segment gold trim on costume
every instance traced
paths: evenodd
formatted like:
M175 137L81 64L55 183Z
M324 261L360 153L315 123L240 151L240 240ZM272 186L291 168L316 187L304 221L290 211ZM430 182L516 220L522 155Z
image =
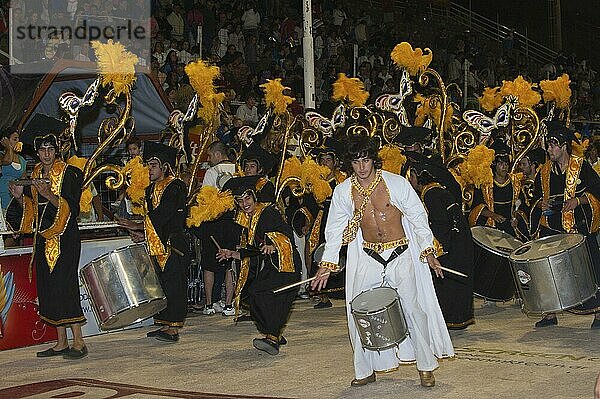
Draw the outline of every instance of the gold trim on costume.
M155 256L160 267L163 272L171 252L168 241L166 244L162 242L155 229L150 218L149 213L146 213L144 220L145 233L148 250L151 256ZM150 197L153 208L157 208L159 205L163 194L169 184L175 180L175 177L171 176L167 176L162 180L154 184Z
M371 242L363 241L363 248L370 249L378 253L381 253L389 249L394 249L400 246L408 245L409 243L408 239L405 237L396 240L388 242Z
M58 321L47 318L40 314L39 317L44 321L52 325L57 326L61 326L61 325L77 323L86 321L86 318L83 316L72 318L58 320Z
M44 230L39 232L43 238L48 239L58 236L63 234L65 230L71 215L71 211L68 202L63 198L59 196L58 203L58 207L54 222L51 226Z
M383 179L381 170L377 169L375 177L369 186L365 189L359 183L355 173L351 177L352 187L358 191L363 197L361 205L354 213L352 218L344 230L342 237L342 244L344 245L349 243L354 240L360 226L366 206L370 199L370 197L377 186Z
M470 211L469 216L469 225L472 227L476 225L478 220L481 215L481 213L486 206L486 204L478 204Z
M434 247L428 247L422 251L419 257L419 260L424 263L426 262L426 257L431 254L432 254L435 256L436 251Z
M541 176L542 196L544 201L548 202L550 195L550 176L552 165L552 161L548 160L540 169ZM542 213L540 220L540 225L547 227L549 227L547 217Z
M291 243L288 237L284 234L280 232L266 232L267 237L269 238L277 249L278 261L278 272L294 272L295 270L293 259L293 248Z
M446 326L449 327L459 328L475 324L475 320L476 319L472 318L462 323L452 323L446 322Z
M257 192L263 189L266 184L267 184L269 180L267 178L263 177L262 177L258 179L255 186Z
M32 233L34 229L35 221L37 210L35 209L33 200L23 194L22 198L23 202L22 205L23 211L20 225L19 232L25 234Z
M584 159L583 157L570 156L569 163L566 172L565 180L564 201L566 201L575 197L576 190L580 172ZM574 209L566 212L562 212L562 226L567 233L571 233L576 232L574 228L575 224Z
M321 267L332 271L332 272L336 272L340 270L340 266L334 263L325 261L321 261L320 263L319 261L318 267L321 268Z
M482 185L481 190L483 195L484 201L487 207L490 212L494 212L494 204L493 185ZM490 217L488 217L486 222L486 226L495 227L495 221Z
M445 187L436 182L432 182L427 184L422 188L420 197L422 202L424 203L425 201L425 196L428 191L434 188L443 188Z
M154 324L157 325L163 325L173 327L183 327L184 323L185 322L173 322L164 320L160 320L155 318L154 320Z
M322 221L324 213L324 209L320 209L316 217L311 230L308 241L308 250L310 255L312 255L314 251L318 246L320 242L320 233Z

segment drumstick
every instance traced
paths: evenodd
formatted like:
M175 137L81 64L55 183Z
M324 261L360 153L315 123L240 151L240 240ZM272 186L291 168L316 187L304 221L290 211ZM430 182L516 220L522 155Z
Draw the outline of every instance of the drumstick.
M219 251L222 249L214 237L214 236L211 235L210 237L213 242Z
M318 277L323 276L328 276L330 273L330 271L319 276L315 276L308 279L302 280L298 282L287 285L279 288L275 290L273 290L273 293L278 293L287 290L287 289L295 287L314 280Z
M440 267L441 269L450 273L466 278L468 278L468 275L462 273L452 269L441 266Z

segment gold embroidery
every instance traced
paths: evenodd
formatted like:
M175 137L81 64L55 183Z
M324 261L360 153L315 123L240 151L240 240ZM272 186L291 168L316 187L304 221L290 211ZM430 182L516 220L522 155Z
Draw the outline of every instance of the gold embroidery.
M490 212L494 212L494 204L493 185L486 185L482 185L481 189L484 199L484 201L487 207ZM486 226L495 227L495 223L493 219L490 217L491 218L487 218L486 225Z
M308 241L309 250L309 254L312 254L319 244L321 227L324 211L320 209L314 222L311 231Z
M167 261L171 253L170 247L168 241L165 245L161 240L153 225L148 213L147 212L144 221L146 240L150 256L155 256L161 270L164 270ZM161 202L162 196L169 184L175 180L175 177L171 176L167 176L162 180L154 184L150 197L153 208L157 208Z
M45 239L49 239L53 237L58 236L63 234L65 230L71 215L71 211L68 202L63 198L59 196L58 203L58 207L54 222L51 226L44 230L39 232Z
M579 179L579 175L584 159L581 157L572 156L571 155L566 173L565 180L564 201L574 198ZM575 226L574 209L566 212L562 212L562 224L563 228L567 233L571 233L575 232L574 227Z
M339 265L338 265L334 263L325 261L321 261L318 265L319 268L323 268L333 271L331 272L336 272L340 270Z
M427 192L432 189L434 188L438 188L438 187L443 189L445 187L440 184L436 182L432 182L427 184L422 188L420 197L422 202L424 203L425 201L424 199Z
M469 214L469 224L471 227L476 225L477 221L480 217L481 213L486 206L486 204L478 204L473 208Z
M359 183L355 174L352 175L351 179L352 187L358 191L363 196L363 200L361 204L360 208L356 209L354 214L345 229L342 236L342 244L345 245L349 243L355 239L359 227L362 220L365 208L370 199L370 197L376 187L382 180L382 175L381 170L377 170L375 177L369 186L365 189Z
M523 185L522 174L518 173L514 173L516 174L510 174L510 179L512 183L513 192L512 203L511 209L514 209L516 203L519 198L520 192L521 192L521 188Z
M396 248L400 246L408 245L409 243L408 239L404 236L403 238L396 240L388 242L371 242L363 241L363 248L370 249L378 253L382 253L386 250Z
M33 232L35 222L36 210L34 207L34 203L32 199L26 196L22 196L23 204L23 212L19 229L21 233L25 234Z
M428 247L422 251L419 257L420 261L422 262L426 262L426 257L431 254L435 254L436 251L435 251L434 247Z
M157 319L155 317L154 322L154 324L159 325L161 325L173 327L182 327L184 326L184 322L175 322Z
M83 316L72 318L58 320L53 320L43 316L40 313L38 316L44 321L50 324L55 326L59 326L67 324L71 324L78 323L86 321L86 318Z
M434 236L433 242L433 246L435 251L434 254L436 258L446 254L444 250L443 246Z
M273 243L277 249L278 261L278 272L294 272L295 270L293 259L293 248L289 238L282 233L278 232L267 232L266 235Z
M256 190L257 192L263 189L265 185L266 185L268 181L269 180L264 177L261 177L261 178L257 180L256 185Z
M550 174L552 166L552 161L548 160L541 168L540 172L541 174L541 180L543 201L548 202L550 195ZM547 216L542 214L540 221L540 225L547 227L549 227L548 223Z

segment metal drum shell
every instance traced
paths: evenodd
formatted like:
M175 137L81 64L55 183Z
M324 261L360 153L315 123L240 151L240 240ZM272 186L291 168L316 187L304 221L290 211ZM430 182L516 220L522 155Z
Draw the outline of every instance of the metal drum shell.
M539 315L567 310L580 305L594 296L597 292L597 288L593 274L592 262L587 248L585 236L578 234L559 234L532 241L515 250L509 257L519 294L523 301L523 310L526 314ZM538 250L541 245L554 246L561 251L541 255ZM560 249L555 245L560 244L560 240L564 241Z
M353 317L364 349L379 351L398 346L402 342L408 337L408 328L397 292L393 288L387 287L377 287L370 290L364 291L355 297L350 303L351 311ZM359 308L362 299L368 301L369 297L384 292L380 290L389 290L388 295L387 304L382 304L372 309Z
M121 328L150 317L166 308L167 302L166 298L155 270L155 264L146 249L144 244L134 244L114 250L91 261L80 270L80 276L88 291L92 300L92 307L98 320L98 324L102 330L111 330Z

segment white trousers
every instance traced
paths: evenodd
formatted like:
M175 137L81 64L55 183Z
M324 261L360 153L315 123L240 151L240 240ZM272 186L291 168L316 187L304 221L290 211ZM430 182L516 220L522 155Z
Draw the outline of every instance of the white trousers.
M383 371L396 368L402 363L416 361L417 369L421 371L432 371L438 367L438 361L432 349L431 341L432 337L428 325L428 316L417 300L417 291L414 267L410 252L407 250L387 265L384 276L382 276L384 269L382 265L363 251L357 263L351 262L356 265L356 270L347 270L346 287L347 312L349 332L354 354L355 377L359 380L370 375L375 371ZM398 293L410 336L402 342L399 346L378 352L362 348L360 337L351 313L350 301L362 292L382 285L382 279L385 285L394 288ZM389 249L380 254L382 258L387 260L394 249ZM430 295L436 295L434 291Z

